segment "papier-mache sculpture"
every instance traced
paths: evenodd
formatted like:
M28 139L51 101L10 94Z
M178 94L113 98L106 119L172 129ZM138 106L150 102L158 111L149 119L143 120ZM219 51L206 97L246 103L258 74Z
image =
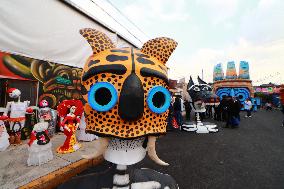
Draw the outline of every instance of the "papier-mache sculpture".
M30 140L28 144L29 146L28 150L29 152L29 156L27 162L28 166L36 165L40 165L45 163L53 159L53 154L51 149L52 145L48 136L48 130L47 132L48 126L48 122L44 122L44 120L40 120L40 122L34 125L34 127L31 133Z
M20 99L21 91L15 88L11 88L7 90L7 94L8 93L10 98L17 99L17 101L16 102L12 101L8 102L6 106L6 110L3 115L6 116L8 115L8 112L10 112L9 119L8 119L10 126L11 134L10 139L10 143L13 144L17 144L21 143L21 130L23 129L25 122L25 115L27 110L30 103L30 101L25 101L21 102Z
M82 75L82 83L83 87L82 92L86 103L84 108L87 126L85 132L95 134L101 137L97 140L99 145L94 154L83 156L86 158L92 158L103 155L106 160L117 165L116 169L117 173L113 175L113 182L106 186L97 186L97 188L129 188L133 189L154 188L177 188L177 185L172 177L149 169L140 169L131 175L127 170L127 165L133 165L143 160L147 153L152 160L160 165L169 165L157 156L155 146L157 136L161 135L166 133L168 110L170 104L171 96L168 90L168 86L167 67L164 65L178 44L172 39L163 37L150 40L144 44L141 50L134 48L116 48L113 42L103 33L97 30L91 29L83 29L79 32L88 41L94 53L89 57L84 67Z
M61 154L67 153L71 153L77 150L81 147L81 144L77 142L76 136L75 134L80 122L80 116L82 115L83 109L83 105L81 101L79 100L64 100L63 102L59 104L57 109L59 117L64 117L63 121L62 121L61 125L60 125L66 136L66 137L65 141L63 145L57 148L57 153L63 153Z
M9 140L9 135L8 135L4 121L5 120L8 118L5 116L0 116L0 151L2 151L6 150L9 146L10 145Z
M187 87L187 91L189 94L192 100L191 105L192 109L196 114L196 123L183 124L182 127L183 130L192 132L201 133L207 133L211 132L213 133L218 132L218 129L216 124L207 122L202 123L200 119L200 113L205 113L206 109L205 104L205 100L209 98L213 95L212 91L212 87L209 85L198 76L198 84L195 84L192 79L192 77L191 76Z

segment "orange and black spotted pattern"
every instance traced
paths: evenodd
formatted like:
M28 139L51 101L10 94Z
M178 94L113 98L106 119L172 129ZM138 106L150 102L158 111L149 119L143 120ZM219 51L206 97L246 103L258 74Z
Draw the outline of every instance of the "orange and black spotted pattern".
M155 113L150 110L146 102L150 89L156 86L161 86L168 88L167 68L162 60L168 59L169 55L160 54L164 57L158 57L157 53L152 55L146 48L143 53L142 50L131 48L113 48L106 44L105 49L96 50L93 55L89 57L84 67L82 76L83 92L82 90L83 96L87 103L85 104L86 132L101 135L110 136L128 139L148 135L156 135L165 133L166 130L168 111L160 114ZM97 82L106 82L112 84L116 90L118 95L118 100L112 109L102 112L94 110L88 102L88 92ZM125 101L129 100L131 101L132 92L139 96L140 103L138 103L137 107L131 107L129 111L136 111L135 117L130 117L126 114L130 114L133 112L128 112L129 108L124 106ZM168 52L173 51L177 44L173 40L163 37L165 49L169 44L166 42L170 41L175 44L175 46L171 45ZM86 36L84 31L89 31L86 33L98 33L99 36L102 36L100 32L96 31L90 32L90 29L80 31L83 36ZM135 80L138 86L130 86L133 84L129 80ZM109 44L109 40L104 40L105 42ZM91 45L96 45L93 40Z
M93 51L93 54L97 54L102 51L106 49L114 48L115 46L111 40L103 33L98 31L99 30L89 29L91 28L88 28L80 30L80 34L83 35L84 38L87 39L87 40L91 47Z
M145 53L146 54L150 54L151 56L156 58L161 62L165 64L168 60L171 55L177 46L177 42L169 38L163 37L159 38L158 38L150 40L144 44L141 50L141 52Z

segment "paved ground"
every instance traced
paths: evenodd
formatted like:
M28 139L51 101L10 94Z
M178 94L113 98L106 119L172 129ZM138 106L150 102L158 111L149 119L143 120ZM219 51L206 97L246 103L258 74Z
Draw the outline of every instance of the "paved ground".
M83 147L77 151L73 153L69 154L56 154L56 148L61 145L62 145L65 139L65 134L57 134L51 139L54 158L53 160L47 163L40 166L33 166L27 167L28 151L28 145L26 144L29 140L23 141L23 145L17 146L10 145L8 149L3 152L0 152L0 189L13 189L31 182L31 181L47 174L82 159L81 156L84 154L88 154L95 151L94 145L96 145L95 141L91 142L81 142Z
M178 132L170 133L166 136L160 139L158 147L159 156L171 164L168 168L162 168L155 165L149 160L144 161L138 166L152 168L171 175L176 179L181 189L253 189L284 189L284 128L280 126L284 115L279 111L268 112L262 111L253 114L253 118L245 118L243 113L240 127L236 129L220 128L219 132L215 134L194 134L183 132ZM219 122L218 125L223 124Z
M272 189L284 189L284 128L280 126L283 116L280 111L267 112L262 111L253 114L253 118L245 118L243 113L240 128L236 129L220 128L220 132L213 134L196 134L178 131L169 133L158 140L157 149L160 158L170 163L170 167L163 167L156 165L147 158L136 166L138 168L144 167L151 168L164 173L170 174L175 178L181 189L259 189L263 189L267 188ZM76 153L65 155L57 155L53 161L39 167L26 167L27 153L27 145L23 145L19 147L11 147L6 151L0 153L0 188L15 188L26 183L30 180L39 177L66 165L81 159L81 154L89 154L85 151L90 151L94 149L92 143L85 143L83 148ZM52 141L55 147L62 143L65 137L57 135ZM89 173L92 171L101 171L109 165L105 163L90 170L86 170L85 173ZM217 121L218 125L224 124Z
M280 126L283 116L280 111L267 112L262 111L253 114L253 118L245 118L243 113L240 127L236 129L220 128L220 132L213 134L196 134L184 132L172 132L159 139L157 148L160 158L170 163L169 167L161 167L156 165L147 158L136 166L137 168L144 167L151 168L171 175L175 178L181 189L263 189L267 188L272 189L284 189L284 128ZM217 122L218 125L223 125L223 122ZM90 173L91 169L85 172Z

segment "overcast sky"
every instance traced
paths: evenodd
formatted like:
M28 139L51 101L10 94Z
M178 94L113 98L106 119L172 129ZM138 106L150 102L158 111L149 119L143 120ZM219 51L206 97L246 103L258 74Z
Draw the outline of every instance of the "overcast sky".
M239 61L244 60L248 61L250 65L250 74L254 85L269 82L284 83L284 0L110 0L110 2L120 10L132 21L150 38L162 36L170 37L176 40L179 44L176 50L167 65L170 69L170 77L176 79L183 77L189 78L191 74L195 79L199 73L201 77L201 70L204 69L204 80L212 83L213 66L219 62L223 63L223 69L228 61L235 61L238 72Z

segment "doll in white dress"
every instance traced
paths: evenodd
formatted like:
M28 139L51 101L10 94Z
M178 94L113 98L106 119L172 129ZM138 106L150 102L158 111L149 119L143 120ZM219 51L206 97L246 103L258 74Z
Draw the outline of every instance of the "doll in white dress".
M29 144L28 142L29 148L29 156L27 162L28 166L35 165L40 165L45 163L53 159L53 154L51 149L52 145L48 136L47 132L48 126L48 122L44 122L42 119L40 123L35 124L33 130L31 134Z
M85 128L86 130L86 125L84 113L83 112L80 123L79 128L80 129L78 135L78 140L81 141L89 141L87 142L92 141L98 139L98 136L97 136L93 134L86 133Z
M0 115L0 151L2 151L6 150L9 146L10 145L9 140L9 136L6 129L3 119L2 120Z

